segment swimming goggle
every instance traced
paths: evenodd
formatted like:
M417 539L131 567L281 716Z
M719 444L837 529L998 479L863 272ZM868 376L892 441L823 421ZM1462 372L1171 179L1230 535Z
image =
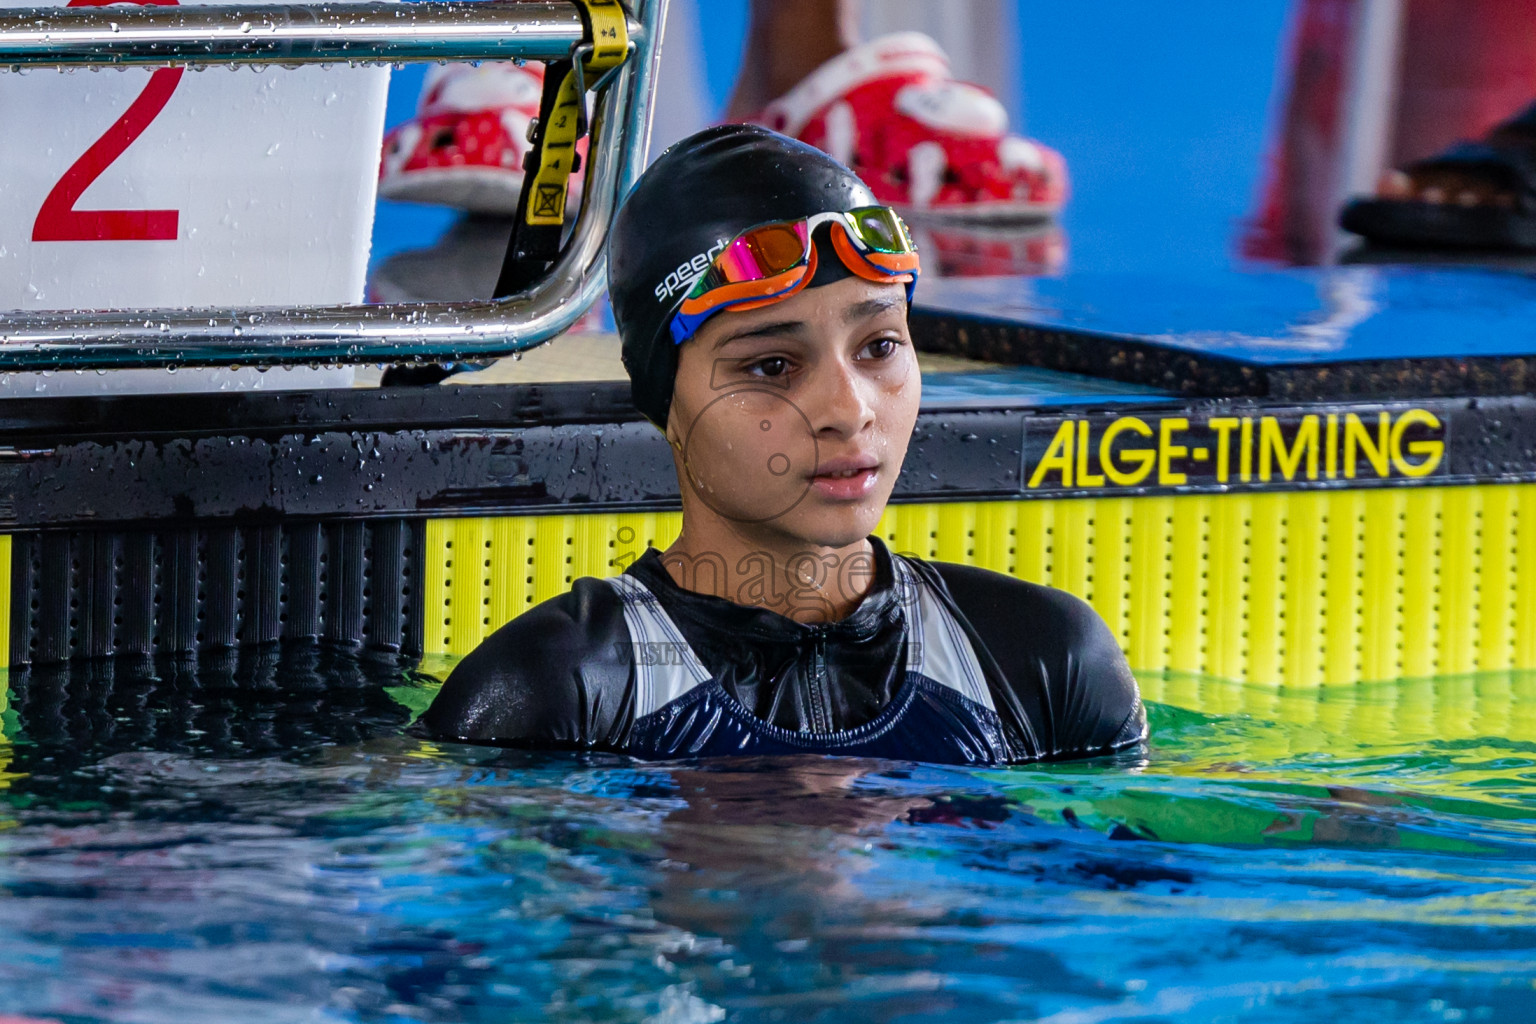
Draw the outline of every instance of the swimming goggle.
M822 223L830 223L833 248L848 269L862 278L881 283L906 283L909 303L920 271L917 250L901 218L888 206L870 206L847 211L822 213L796 220L767 223L747 229L722 248L692 286L671 323L672 338L679 344L691 337L708 318L727 309L742 311L772 304L797 292L815 276L817 263L813 234Z

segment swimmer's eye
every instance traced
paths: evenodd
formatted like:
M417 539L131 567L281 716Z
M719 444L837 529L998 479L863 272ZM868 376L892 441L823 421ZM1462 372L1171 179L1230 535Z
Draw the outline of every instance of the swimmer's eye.
M789 371L789 361L783 357L773 356L748 364L745 369L748 373L758 376L773 378L782 376Z
M879 360L887 358L894 354L901 343L899 339L892 337L881 337L873 340L866 345L864 350L867 357Z

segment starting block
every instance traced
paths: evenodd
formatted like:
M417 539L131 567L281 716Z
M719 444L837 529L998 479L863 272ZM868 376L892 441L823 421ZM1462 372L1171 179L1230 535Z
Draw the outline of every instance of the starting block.
M0 309L228 307L361 302L368 254L388 70L316 67L291 70L161 68L59 72L46 69L0 76L0 105L8 142L0 154ZM107 6L94 0L73 0L72 6ZM29 6L31 0L3 0L6 7Z

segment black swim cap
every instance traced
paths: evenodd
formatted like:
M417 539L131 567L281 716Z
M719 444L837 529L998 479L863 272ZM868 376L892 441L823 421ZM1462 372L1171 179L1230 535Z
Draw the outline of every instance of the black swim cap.
M722 125L695 134L671 146L645 171L615 217L608 249L609 293L636 408L655 424L665 427L678 359L669 325L690 284L707 265L707 253L749 228L770 222L879 204L859 177L822 151L772 131L753 125Z

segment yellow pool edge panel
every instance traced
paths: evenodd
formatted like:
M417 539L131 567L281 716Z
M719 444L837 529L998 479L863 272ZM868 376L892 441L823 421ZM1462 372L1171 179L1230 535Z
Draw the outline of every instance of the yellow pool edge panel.
M877 531L897 552L979 566L1063 589L1090 602L1115 632L1134 669L1143 672L1182 672L1275 686L1297 687L1536 668L1536 484L1486 484L1466 486L1026 500L891 505ZM425 656L461 656L513 616L566 590L576 577L616 575L650 545L664 547L677 534L680 513L602 513L430 519L425 523L420 601Z
M1283 727L1246 735L1243 741L1250 755L1276 761L1329 749L1339 753L1352 745L1406 744L1469 741L1495 737L1527 742L1536 736L1536 670L1506 670L1306 688L1246 685L1195 674L1174 671L1139 673L1138 680L1145 700L1218 717L1247 716ZM1480 756L1470 747L1457 755L1475 761ZM1491 765L1508 752L1490 752L1485 759Z

